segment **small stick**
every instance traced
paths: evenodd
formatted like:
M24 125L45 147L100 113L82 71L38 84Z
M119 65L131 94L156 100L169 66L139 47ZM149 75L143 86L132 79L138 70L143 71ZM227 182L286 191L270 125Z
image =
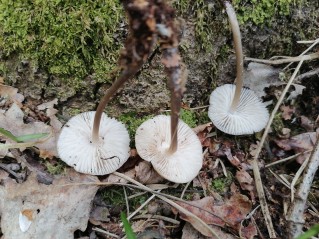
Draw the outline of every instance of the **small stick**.
M122 186L123 188L125 199L126 204L127 212L126 212L128 216L130 215L129 204L127 195L125 187L126 186Z
M319 58L319 52L315 52L317 53L314 53L307 55L300 56L287 58L288 59L272 60L266 60L254 58L246 57L245 58L246 61L255 61L253 62L268 64L273 65L277 65L294 62L306 61L315 59Z
M258 165L258 158L262 148L266 140L270 127L277 112L288 90L296 76L303 62L303 58L299 63L290 79L287 84L280 97L271 114L264 132L259 144L256 150L256 154L255 155L252 163L255 182L256 187L259 199L263 214L265 218L268 231L270 238L276 238L276 234L273 227L270 214L265 196L265 195L260 174L260 171Z
M167 217L159 215L147 214L143 214L145 215L139 215L133 218L133 220L144 219L156 219L163 220L169 222L173 224L179 225L180 223L180 221Z
M93 231L95 231L106 234L107 235L112 237L120 239L118 238L121 238L117 235L106 231L96 227L92 228Z
M309 162L303 175L303 179L300 186L295 194L295 200L293 204L292 204L288 213L287 219L288 223L288 228L287 232L289 233L290 238L294 238L298 236L302 233L302 229L304 224L304 218L303 214L306 206L307 199L314 177L319 166L319 137L318 137L313 151L312 151Z
M144 203L140 205L141 206L137 208L132 214L127 217L127 220L130 220L132 218L142 209L152 200L153 200L153 198L157 195L153 194L152 196L147 199ZM156 191L159 192L160 192L160 190Z
M266 165L265 164L265 168L271 167L278 164L283 163L287 161L289 161L303 154L310 152L310 150L307 150L307 151L295 154L295 155L290 156L286 158L281 159L274 162L270 163Z

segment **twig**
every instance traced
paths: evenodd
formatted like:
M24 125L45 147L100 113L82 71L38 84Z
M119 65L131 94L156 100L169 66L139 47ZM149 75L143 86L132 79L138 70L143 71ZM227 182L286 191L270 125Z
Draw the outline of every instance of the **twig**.
M316 40L309 40L297 41L298 44L311 44L317 41L318 41L318 39Z
M180 223L180 221L167 217L159 215L145 214L143 215L139 215L133 218L133 220L144 219L156 219L163 220L169 222L173 224L179 225Z
M288 228L287 232L289 233L290 238L294 238L302 233L302 229L304 224L304 219L303 215L305 208L307 200L308 195L313 181L314 177L319 166L319 137L318 137L313 151L312 151L309 162L303 175L303 179L295 195L295 199L289 210L287 218L288 224Z
M23 177L10 169L11 168L8 168L6 164L0 163L0 168L4 169L6 171L12 175L16 178L21 180L22 178L23 180Z
M201 219L191 212L187 210L168 198L160 195L156 195L157 197L166 202L177 209L181 212L187 216L191 218L195 221L199 223L197 225L201 228L199 228L201 232L205 234L207 236L213 236L217 238L218 239L220 239L220 237L216 234L214 230ZM123 178L132 183L139 186L145 190L148 190L150 189L137 181L121 173L115 172L113 174L122 178ZM150 191L154 192L155 191L151 190Z
M271 114L264 132L259 144L256 150L256 153L253 159L252 163L255 182L256 187L259 199L263 214L265 218L266 223L270 238L275 238L276 234L273 228L273 227L270 214L264 192L262 182L258 165L258 159L259 155L267 137L270 127L277 112L288 90L296 76L303 62L303 58L299 63L290 79L282 93L280 97Z
M132 214L127 217L127 220L130 220L132 218L142 209L152 200L153 200L153 198L157 195L153 194L150 198L147 199L144 203L140 205L141 206L137 208ZM160 190L157 191L160 192Z
M125 213L129 216L130 215L129 206L128 199L126 191L125 186L123 186L124 196L125 196L126 208L127 212Z
M185 186L181 194L180 198L183 199L185 193L187 189L191 182L188 182Z
M274 162L270 163L266 165L265 164L265 168L268 168L278 164L283 163L287 161L289 161L296 158L297 157L301 155L306 153L311 152L311 150L307 150L307 151L295 154L295 155L290 156L286 158L281 159Z
M295 81L298 82L302 81L301 80L309 78L315 75L319 74L319 66L318 68L311 71L305 72L307 73L302 74L297 77L296 77Z
M307 55L299 56L295 57L291 57L283 59L277 60L266 60L254 58L246 57L245 58L246 61L254 61L254 62L267 64L274 65L278 65L287 63L304 61L311 60L319 58L319 52L318 52Z
M117 236L117 235L106 231L96 227L92 228L93 231L96 231L107 235L112 237L117 238L119 239L120 237L121 236Z
M294 188L297 182L301 175L304 171L304 170L308 163L309 159L309 157L307 157L307 158L302 164L296 173L292 181L290 186L291 192L291 202L295 201L294 200L294 196L295 188Z

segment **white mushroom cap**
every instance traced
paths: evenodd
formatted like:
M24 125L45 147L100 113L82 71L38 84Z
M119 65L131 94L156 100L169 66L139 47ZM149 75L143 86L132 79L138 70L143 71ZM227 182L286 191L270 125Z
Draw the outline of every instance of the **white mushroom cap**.
M266 125L268 121L269 117L269 113L265 106L252 90L244 88L241 90L240 101L237 107L234 111L231 111L231 106L235 91L236 86L232 84L226 84L215 89L212 93L210 97L210 106L208 111L208 115L211 120L216 127L220 130L228 134L235 135L239 135L252 134L261 131Z
M201 169L203 160L201 144L197 136L189 126L179 119L178 126L178 144L176 152L172 153L167 152L170 146L171 139L170 126L171 122L169 116L159 115L143 123L137 130L135 138L137 152L145 161L150 161L156 171L163 177L173 182L180 183L184 183L189 182L195 178Z
M108 117L103 112L101 120L99 135L101 140L95 144L92 143L92 131L95 111L88 112L82 113L71 118L63 127L57 143L58 154L62 160L79 172L95 175L103 175L111 173L115 171L125 163L129 157L129 153L130 149L129 144L130 142L129 135L124 125L116 120Z

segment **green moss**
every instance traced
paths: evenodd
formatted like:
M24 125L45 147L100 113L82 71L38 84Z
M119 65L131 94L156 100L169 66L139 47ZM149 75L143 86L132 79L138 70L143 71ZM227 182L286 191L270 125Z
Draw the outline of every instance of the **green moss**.
M149 119L153 117L153 115L141 116L140 116L135 112L128 112L130 113L123 114L119 116L118 120L125 124L126 128L127 127L131 141L131 147L135 147L135 134L138 127L144 122Z
M104 201L108 204L116 206L123 205L125 205L125 195L123 190L120 190L112 188L108 188L102 191L102 197Z
M238 15L238 20L242 23L249 21L251 21L256 24L271 24L271 23L276 15L284 16L289 15L291 6L296 3L296 1L288 0L252 0L248 1L240 0L234 0L233 3ZM301 0L297 0L298 3Z
M233 176L228 170L228 175L227 177L217 178L213 180L211 185L212 189L219 193L222 193L228 190L227 188L230 186L233 181Z
M56 162L57 163L52 164L46 160L45 165L47 169L50 174L55 175L66 174L66 170L67 166L63 161L60 160Z
M109 80L108 72L115 66L118 57L118 53L120 45L116 40L114 36L123 17L123 10L118 0L113 1L93 0L81 1L61 0L54 0L50 1L42 0L18 0L14 1L8 0L3 0L0 4L0 19L1 23L0 34L0 49L5 56L9 56L12 54L18 54L20 58L29 59L35 61L41 69L45 69L51 74L55 74L66 81L75 82L73 85L77 88L82 88L80 83L83 78L89 74L95 74L97 81L103 81Z
M199 0L193 1L182 0L178 1L173 1L173 5L177 10L179 14L187 19L193 19L195 31L195 35L198 42L197 46L199 50L212 51L214 43L214 39L216 38L216 33L220 30L222 26L222 22L218 17L215 12L216 12L215 7L220 5L213 3L209 3L205 0Z
M180 115L180 119L182 120L192 128L196 127L198 122L197 117L195 112L191 110L181 109Z
M284 126L283 119L282 120L282 115L281 113L277 113L274 118L273 120L272 127L276 132L281 132L281 131Z

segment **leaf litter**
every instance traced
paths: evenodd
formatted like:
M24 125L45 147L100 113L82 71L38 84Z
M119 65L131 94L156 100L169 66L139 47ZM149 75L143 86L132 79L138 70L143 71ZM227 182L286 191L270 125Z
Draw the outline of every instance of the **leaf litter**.
M56 231L55 227L62 228L60 238L72 238L76 229L84 231L90 214L90 223L121 234L121 228L106 205L95 206L91 211L90 206L97 191L97 186L74 185L61 186L67 184L93 182L98 182L96 177L79 174L69 169L66 174L54 178L52 184L46 185L39 183L34 173L28 176L27 180L21 184L15 182L8 174L1 170L1 184L0 188L1 200L1 228L5 238L30 238L34 235L40 235L40 238ZM257 235L257 227L252 218L247 216L256 202L254 185L250 170L251 170L249 151L253 156L259 141L251 138L248 144L242 140L218 137L212 125L208 123L194 129L201 141L203 146L207 148L203 170L198 178L194 180L192 189L184 188L188 198L191 196L197 200L181 202L177 201L179 205L196 215L204 221L212 226L220 238L237 238L238 234L241 238L252 238ZM23 105L23 96L17 90L12 87L0 85L0 123L0 127L6 129L16 136L28 134L45 133L50 133L50 140L41 143L35 142L35 146L39 149L41 158L53 158L57 156L55 142L62 124L56 116L57 110L53 107L58 103L56 99L37 106L37 111L45 111L45 115L49 120L45 122L35 119L26 121ZM247 86L252 89L261 97L266 96L265 88L272 86L279 86L286 83L279 80L281 69L257 63L250 63L246 72ZM289 137L291 132L282 132L284 136L279 139L271 140L284 151L304 152L312 150L316 138L315 125L302 114L300 118L301 124L308 132ZM163 182L149 164L138 160L135 167L124 165L121 169L125 175L145 184L151 184ZM179 210L174 209L174 213L187 222L181 230L183 234L182 238L207 238L200 233L205 234L196 220ZM227 168L235 174L234 180L230 187L230 192L220 195L214 192L211 187L212 179L223 177L224 173L220 166L225 164ZM145 231L149 227L159 227L161 237L169 231L161 220L157 220L155 225L146 220L133 221L133 228L143 228L135 230ZM295 113L295 106L286 105L282 107L282 116L284 120L291 120ZM301 85L293 84L294 89L286 100L296 100L298 95L301 95L306 88ZM127 184L127 180L112 174L104 180L113 183L121 182ZM1 156L13 156L7 149ZM9 139L1 137L1 142L11 143ZM64 224L54 225L59 222L62 216ZM195 187L201 187L205 192L198 191ZM298 160L301 164L305 158L300 157ZM169 184L163 184L165 188L169 188ZM171 217L169 209L166 214ZM80 206L80 212L76 206ZM216 164L217 160L222 163Z

